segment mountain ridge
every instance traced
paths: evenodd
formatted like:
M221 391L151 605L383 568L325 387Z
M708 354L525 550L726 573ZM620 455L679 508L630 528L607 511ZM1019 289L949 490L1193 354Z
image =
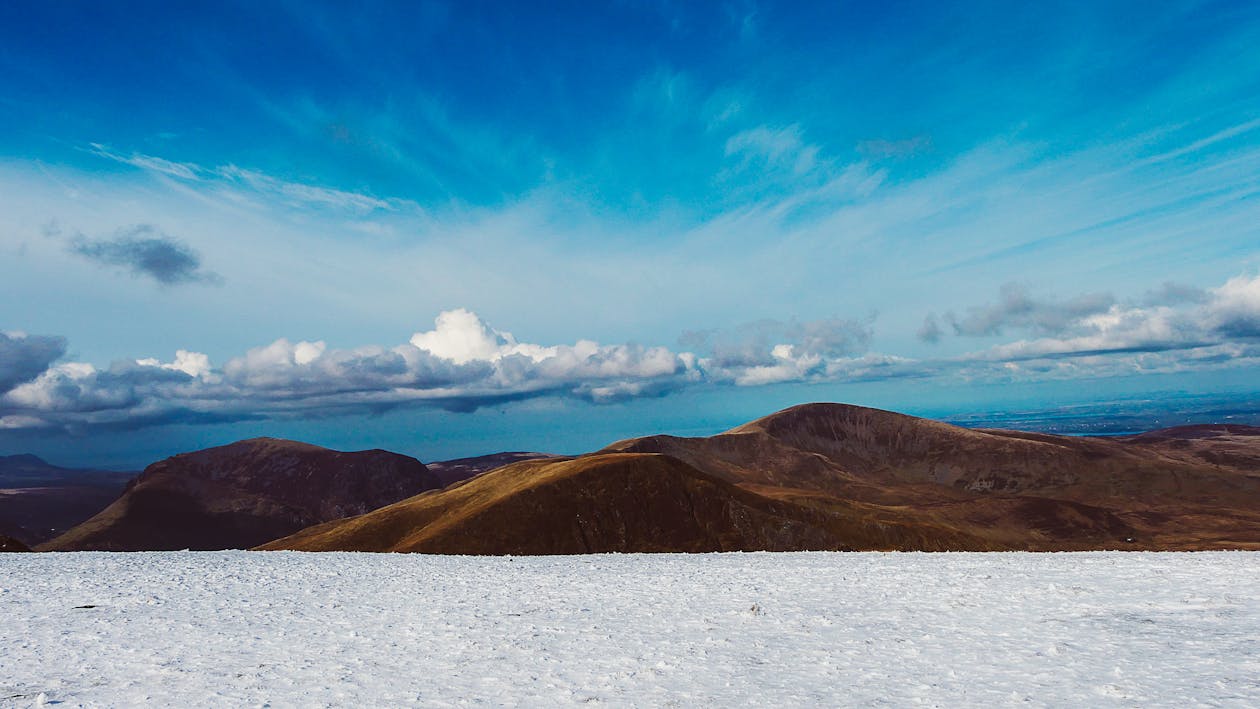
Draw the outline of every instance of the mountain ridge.
M619 441L576 458L510 451L431 464L377 449L347 453L265 436L174 456L147 467L113 506L39 549L251 547L492 554L783 549L1026 549L1031 550L1260 548L1260 428L1233 424L1181 426L1124 436L1082 437L998 429L970 429L889 411L845 404L815 403L790 407L708 437L647 436ZM236 531L225 539L198 537L198 524ZM376 479L382 490L344 482ZM149 527L122 524L148 515Z

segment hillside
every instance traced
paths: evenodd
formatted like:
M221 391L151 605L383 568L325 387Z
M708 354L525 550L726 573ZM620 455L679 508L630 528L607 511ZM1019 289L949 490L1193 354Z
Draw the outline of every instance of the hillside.
M1260 429L1244 426L1181 428L1121 438L1089 438L995 430L972 430L892 412L840 404L810 404L790 408L706 439L653 436L614 443L606 451L666 453L729 482L781 498L807 496L823 507L840 500L911 509L995 542L1031 549L1138 548L1260 548Z
M326 523L259 547L263 549L393 551L457 554L563 554L609 552L900 549L990 548L986 543L957 531L906 520L883 519L856 508L841 514L749 492L668 456L647 454L607 454L560 461L531 461L505 466L439 492L427 493L358 517Z
M440 486L439 479L413 458L384 451L341 452L292 441L261 438L174 456L147 467L115 502L85 522L37 548L43 550L146 550L247 548L324 521L365 512Z
M135 477L136 473L66 468L52 465L31 454L0 456L0 533L31 546L47 540L82 522L103 509L122 493L128 481Z
M572 459L529 453L506 453L436 463L431 470L412 458L381 451L343 453L291 441L257 439L171 458L148 467L109 508L39 549L207 549L247 547L475 554L562 554L601 551L676 551L858 549L980 550L1183 549L1260 548L1260 428L1234 425L1180 427L1121 437L1075 437L992 429L970 429L892 412L841 404L808 404L787 409L710 437L688 438L660 435L620 441L597 453Z
M485 455L426 463L427 468L441 480L444 486L468 479L485 472L513 463L541 459L551 459L561 457L550 454L534 452L502 452Z

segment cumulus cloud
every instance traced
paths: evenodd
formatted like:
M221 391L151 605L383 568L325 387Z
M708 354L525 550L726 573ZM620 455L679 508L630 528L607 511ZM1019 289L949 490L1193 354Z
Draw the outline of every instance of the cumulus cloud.
M957 335L975 337L1000 335L1009 329L1022 329L1047 334L1059 333L1072 326L1083 318L1105 312L1115 303L1115 299L1108 293L1094 293L1082 295L1067 301L1058 301L1034 298L1019 284L1009 283L1001 286L999 302L969 309L962 317L948 311L943 317Z
M1124 303L1111 302L1104 310L1097 307L1107 299L1099 296L1086 296L1052 308L1050 318L1040 323L1034 322L1028 314L1046 311L1036 308L1021 310L1020 321L1028 329L1052 334L1044 337L1004 343L972 355L972 359L1015 362L1038 359L1087 358L1115 354L1168 354L1164 357L1129 360L1135 365L1155 363L1164 368L1173 367L1179 360L1200 364L1222 361L1241 361L1254 355L1256 340L1260 340L1260 276L1238 276L1213 289L1201 290L1168 286L1136 302ZM991 306L972 312L986 314L997 310Z
M54 346L41 356L28 356L9 378L13 383L0 398L0 428L48 428L74 431L91 427L134 427L172 422L219 421L373 413L404 406L431 406L465 412L486 405L541 396L562 396L600 403L665 394L701 377L695 357L656 346L602 345L586 339L571 345L545 346L517 341L510 333L495 330L467 309L439 314L434 329L415 333L408 342L393 347L371 346L343 350L330 348L323 342L280 340L251 350L215 368L205 354L181 349L169 363L152 357L116 362L103 370L84 362L52 363L65 349L58 338L43 338ZM38 351L31 342L22 351Z
M0 395L18 385L35 379L65 353L66 343L62 337L31 336L21 333L0 331Z
M686 333L680 338L680 345L699 351L698 363L708 380L747 386L838 377L853 355L866 352L872 336L872 319L860 320L829 318L806 322L793 321L761 320L728 330L695 331Z
M1222 286L1212 291L1206 307L1209 325L1222 335L1238 338L1260 338L1260 276L1252 278L1241 276L1229 280Z
M75 254L102 265L121 268L138 277L149 277L164 285L176 285L190 283L218 284L223 280L217 273L203 269L199 254L189 246L167 235L152 225L141 224L118 230L111 238L92 239L79 235L69 240L67 248Z
M0 332L0 429L48 429L74 431L114 427L131 428L177 422L213 422L378 413L400 407L429 406L461 413L489 405L540 397L561 397L601 404L664 395L684 387L706 385L759 386L790 382L860 381L952 377L967 380L1066 379L1260 365L1260 276L1239 276L1197 297L1176 297L1174 305L1147 305L1145 300L1109 303L1110 296L1089 295L1067 301L1040 300L1008 288L1000 305L975 309L966 316L977 331L1017 326L1045 336L1019 339L956 357L924 361L870 351L874 320L759 321L732 329L691 332L681 337L682 351L631 344L604 345L587 339L557 346L523 342L462 308L441 313L432 326L391 347L372 345L349 349L330 348L325 342L279 339L216 365L203 353L180 349L169 362L150 357L116 362L102 369L86 362L62 362L66 343L61 339Z
M555 346L521 342L512 333L495 329L471 311L458 309L440 313L431 329L417 332L401 345L333 349L322 341L276 340L215 366L205 354L180 349L169 362L150 357L117 362L103 369L86 362L53 363L65 349L56 338L45 338L55 346L40 357L33 357L0 398L0 428L81 430L104 427L136 427L174 422L223 421L376 413L400 407L427 406L462 412L493 404L545 396L571 398L599 404L662 396L683 387L707 383L746 386L830 378L866 379L910 375L913 361L865 353L871 336L871 321L832 319L802 322L760 321L735 330L692 334L689 338L704 346L704 354L631 344L604 345L587 339Z

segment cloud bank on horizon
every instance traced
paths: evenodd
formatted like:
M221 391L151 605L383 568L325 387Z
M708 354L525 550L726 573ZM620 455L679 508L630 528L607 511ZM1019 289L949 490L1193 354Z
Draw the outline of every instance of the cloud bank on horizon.
M1180 376L1177 386L1192 390L1214 372L1238 390L1260 381L1260 104L1260 6L1213 1L1172 4L1067 2L1048 9L987 3L886 5L744 3L576 6L560 11L433 1L351 9L332 3L147 8L29 3L0 9L0 429L87 432L174 423L316 419L419 407L461 412L523 400L614 404L685 391L715 397L803 382L836 399L853 383L949 385L966 407L983 407L982 383ZM439 314L434 328L403 339L419 314Z
M965 317L946 316L958 337L1012 330L1034 335L952 358L921 360L866 351L869 323L835 320L801 323L758 322L730 332L689 333L680 340L708 348L700 353L629 344L603 345L590 340L548 346L518 341L511 333L495 329L465 308L440 313L432 330L417 332L401 345L330 349L325 342L280 339L214 366L204 353L179 349L170 363L151 358L118 361L103 370L85 362L58 362L67 350L63 338L0 332L0 429L56 429L83 434L95 428L130 429L161 424L328 417L378 413L402 407L425 406L465 413L487 405L540 397L574 398L598 404L664 395L686 387L731 385L753 386L792 382L840 382L912 377L1011 380L1098 377L1129 373L1187 371L1260 365L1260 276L1238 276L1204 292L1167 284L1142 302L1118 302L1107 294L1091 294L1060 303L1034 299L1016 285L1004 286L998 303L972 308Z

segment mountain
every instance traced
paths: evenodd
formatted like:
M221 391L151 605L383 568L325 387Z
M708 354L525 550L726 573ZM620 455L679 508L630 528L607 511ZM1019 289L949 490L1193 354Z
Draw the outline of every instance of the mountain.
M806 499L823 508L842 499L898 510L961 529L998 544L1031 549L1142 548L1175 549L1260 548L1260 429L1246 426L1193 426L1115 438L1074 437L1000 430L972 430L892 412L840 404L810 404L794 407L709 438L653 436L618 442L604 449L609 452L652 452L668 454L714 476L777 499Z
M806 404L781 411L714 436L693 438L658 435L621 441L577 459L510 453L436 463L431 471L414 459L382 451L342 453L290 441L259 439L177 456L150 466L111 507L40 549L147 549L243 547L479 554L558 554L586 552L849 549L957 550L1206 549L1260 549L1260 428L1236 425L1188 426L1117 437L1076 437L993 429L969 429L887 411L841 404Z
M363 513L442 485L440 480L416 459L380 450L341 452L293 441L259 438L175 456L148 466L116 501L83 523L37 548L43 550L147 550L248 548L321 522Z
M19 540L5 535L0 535L0 552L26 552L30 551L29 547Z
M515 463L442 490L426 493L360 516L319 525L259 547L263 549L387 551L456 554L562 554L616 552L800 550L995 548L985 542L955 530L880 518L856 505L845 514L758 495L663 454L602 454L562 460L549 459Z
M20 541L29 546L45 541L84 521L107 506L121 494L125 486L136 473L64 468L52 465L32 454L0 456L0 534Z
M513 463L522 461L560 457L551 454L532 452L502 452L486 455L426 463L428 469L440 479L444 485L468 479L487 471Z

